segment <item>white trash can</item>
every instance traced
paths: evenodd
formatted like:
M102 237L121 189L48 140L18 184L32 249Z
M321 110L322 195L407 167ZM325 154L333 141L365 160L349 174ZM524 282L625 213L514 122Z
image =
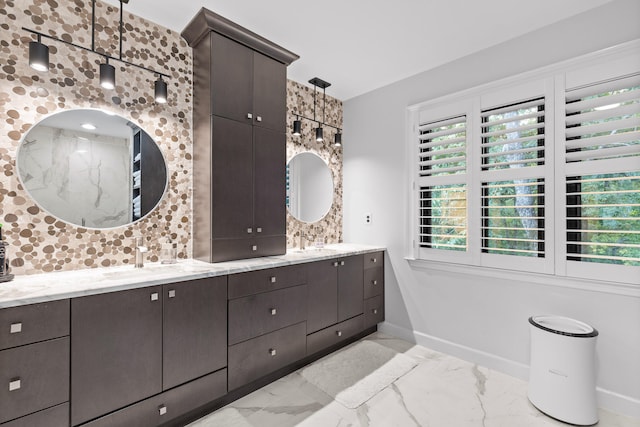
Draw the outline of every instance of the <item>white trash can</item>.
M529 317L531 341L530 374L529 378L528 397L531 403L542 412L558 420L577 425L592 425L598 423L595 376L595 347L598 331L585 323L565 317L544 315Z

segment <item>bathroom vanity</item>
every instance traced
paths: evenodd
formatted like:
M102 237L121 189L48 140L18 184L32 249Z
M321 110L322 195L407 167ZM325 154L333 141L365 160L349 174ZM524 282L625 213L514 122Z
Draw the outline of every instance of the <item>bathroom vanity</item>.
M285 255L211 264L189 259L173 265L149 264L143 268L117 267L19 277L0 287L0 383L0 426L138 426L183 425L371 332L384 320L384 248L339 244L326 249L289 252Z

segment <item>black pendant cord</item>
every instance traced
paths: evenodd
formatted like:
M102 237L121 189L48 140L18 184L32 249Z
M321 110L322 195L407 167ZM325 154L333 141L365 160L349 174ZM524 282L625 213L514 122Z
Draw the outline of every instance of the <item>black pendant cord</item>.
M92 12L91 33L91 51L95 51L95 7L96 1L92 0Z
M120 0L120 9L119 14L120 12L119 31L119 59L122 60L123 40L123 4L122 0Z

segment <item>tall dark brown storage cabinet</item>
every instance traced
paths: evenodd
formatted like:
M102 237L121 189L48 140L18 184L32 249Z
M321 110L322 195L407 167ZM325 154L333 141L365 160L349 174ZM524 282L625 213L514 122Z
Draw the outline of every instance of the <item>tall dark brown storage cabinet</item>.
M210 262L283 254L286 250L285 172L286 160L286 67L299 56L208 10L203 7L181 34L193 49L194 160L193 217L194 258Z

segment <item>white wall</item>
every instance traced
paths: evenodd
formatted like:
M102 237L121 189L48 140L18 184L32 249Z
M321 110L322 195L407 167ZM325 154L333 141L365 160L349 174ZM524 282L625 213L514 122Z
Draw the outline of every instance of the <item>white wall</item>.
M379 244L388 247L386 281L386 320L383 330L407 337L429 346L526 379L529 360L529 335L527 317L548 312L577 318L595 326L600 332L597 349L599 398L601 406L640 417L640 297L584 290L530 281L524 275L516 280L491 278L473 273L412 269L404 258L408 192L405 159L405 116L407 106L640 38L640 2L636 0L616 0L604 6L399 82L344 102L344 241ZM372 213L372 224L366 225L363 219L366 212Z

